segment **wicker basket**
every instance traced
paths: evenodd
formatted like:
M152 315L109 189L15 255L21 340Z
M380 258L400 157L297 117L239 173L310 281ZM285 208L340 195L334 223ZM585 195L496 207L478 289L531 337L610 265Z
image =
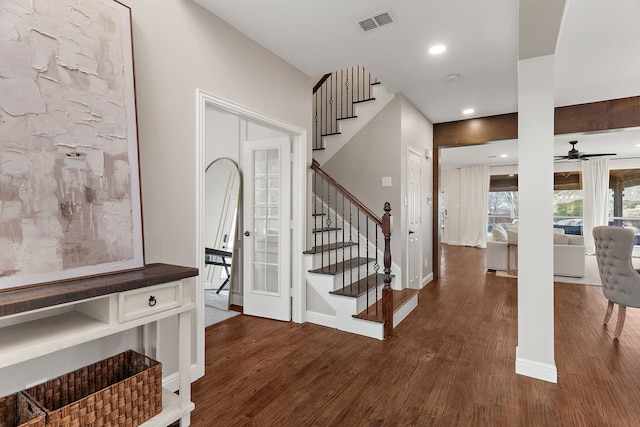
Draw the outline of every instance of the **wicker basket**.
M27 389L26 393L46 410L46 427L83 427L122 426L131 427L139 425L162 411L162 389L161 385L162 373L160 363L136 352L129 350L122 353Z
M13 394L0 398L0 427L45 427L45 412L35 403L28 398L22 391L18 393Z

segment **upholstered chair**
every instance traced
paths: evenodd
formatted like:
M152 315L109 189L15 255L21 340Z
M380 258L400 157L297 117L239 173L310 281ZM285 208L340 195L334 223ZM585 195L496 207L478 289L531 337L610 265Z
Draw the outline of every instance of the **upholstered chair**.
M618 317L613 339L618 339L623 329L627 307L640 307L640 275L632 266L632 254L635 238L634 232L630 229L606 226L600 226L593 229L593 234L595 242L597 262L602 285L603 295L609 300L604 322L605 326L611 317L614 304L619 304Z

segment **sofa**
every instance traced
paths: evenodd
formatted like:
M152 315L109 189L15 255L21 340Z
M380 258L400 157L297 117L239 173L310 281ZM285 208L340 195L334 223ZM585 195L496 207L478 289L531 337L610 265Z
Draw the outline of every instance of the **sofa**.
M579 277L584 277L585 267L585 249L583 236L564 234L564 230L559 228L554 228L554 275L560 276ZM496 224L488 238L486 252L486 266L487 270L498 271L507 271L507 242L517 242L517 224ZM511 270L517 270L516 258L515 256L516 246L511 246Z

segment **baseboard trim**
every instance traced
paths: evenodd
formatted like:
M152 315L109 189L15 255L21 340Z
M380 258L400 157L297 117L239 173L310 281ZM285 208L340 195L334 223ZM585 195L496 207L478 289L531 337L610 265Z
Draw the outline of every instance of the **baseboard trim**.
M162 387L172 392L178 391L179 387L179 374L180 373L176 372L166 376L162 380ZM190 373L191 377L191 382L193 382L199 378L198 373L197 364L192 364Z
M230 303L234 305L243 306L243 296L238 294L233 293L232 296L231 301Z
M522 375L541 380L553 383L557 383L557 369L555 364L548 364L519 357L518 354L518 349L516 346L516 374Z
M335 329L337 328L337 320L336 316L329 315L322 313L311 311L306 311L306 321L312 323L328 327Z
M424 288L427 284L434 280L433 273L431 273L424 278L422 283L420 289Z

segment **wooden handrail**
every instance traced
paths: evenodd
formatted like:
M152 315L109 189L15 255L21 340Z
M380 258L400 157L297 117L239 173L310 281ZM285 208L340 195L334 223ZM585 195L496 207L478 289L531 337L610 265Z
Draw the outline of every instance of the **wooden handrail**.
M321 79L316 84L313 89L313 93L314 95L317 91L330 76L331 78L332 73L328 73L321 77Z
M323 170L321 168L319 163L314 159L312 163L311 168L318 174L326 181L334 187L347 199L357 207L361 211L374 222L379 226L382 227L382 219L379 217L365 205L356 197L340 184L332 177Z

